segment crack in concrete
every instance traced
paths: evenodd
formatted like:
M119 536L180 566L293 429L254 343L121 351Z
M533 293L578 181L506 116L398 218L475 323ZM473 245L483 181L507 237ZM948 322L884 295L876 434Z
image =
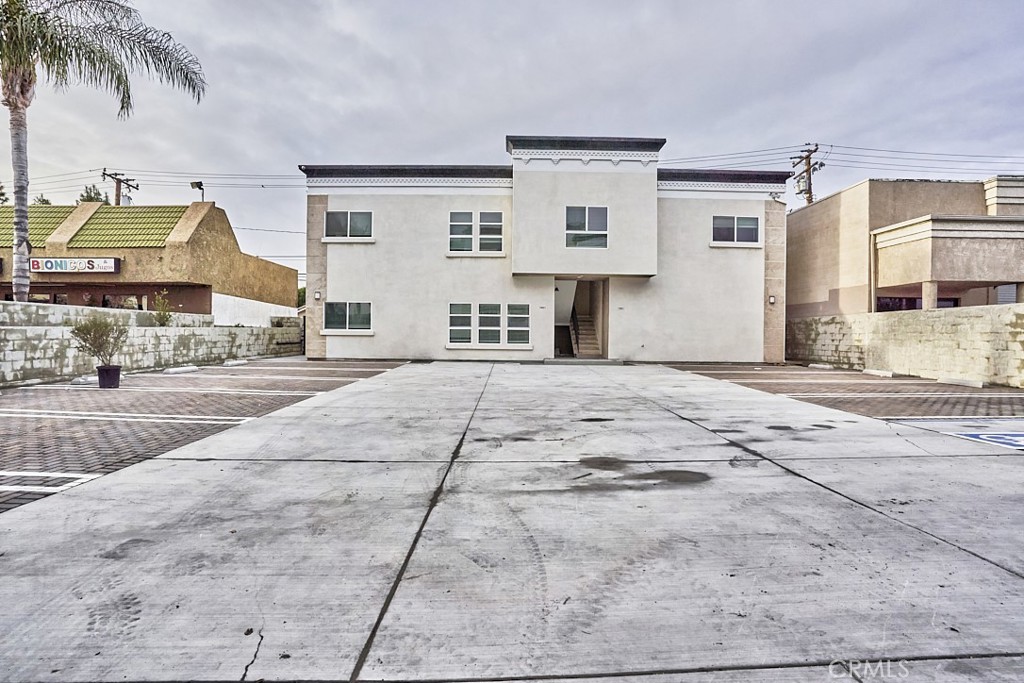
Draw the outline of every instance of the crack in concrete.
M240 679L242 682L246 681L250 667L254 664L258 656L264 637L263 632L264 628L262 625L258 632L258 641L252 658L246 666Z
M440 500L446 481L461 453L468 432L490 380L494 367L492 363L475 404L464 429L449 459L443 475L430 500L426 511L409 548L376 620L357 660L349 680L353 682L357 681L373 646L377 634L409 566L412 558L432 513Z

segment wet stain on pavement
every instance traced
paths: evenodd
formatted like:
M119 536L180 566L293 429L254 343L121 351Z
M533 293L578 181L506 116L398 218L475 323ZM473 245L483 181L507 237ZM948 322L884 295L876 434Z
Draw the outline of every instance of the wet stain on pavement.
M609 422L614 421L614 418L591 417L589 418L583 418L576 421L580 422L595 423L605 422Z
M154 540L138 539L131 539L120 544L111 549L100 554L100 557L106 559L126 559L131 551L137 548L154 543Z
M618 458L607 456L596 456L594 457L586 457L579 460L580 464L587 468L611 471L618 471L628 467L629 463Z

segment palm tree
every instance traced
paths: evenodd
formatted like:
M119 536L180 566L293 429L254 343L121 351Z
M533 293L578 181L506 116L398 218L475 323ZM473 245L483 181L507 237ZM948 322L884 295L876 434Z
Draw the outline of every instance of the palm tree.
M134 108L128 75L138 72L155 76L161 81L184 91L199 102L207 87L201 66L195 56L169 34L144 24L137 10L126 0L0 0L0 76L2 88L2 104L9 109L14 180L14 235L12 284L16 301L27 301L29 288L28 193L27 109L34 100L38 68L59 89L76 81L109 92L119 100L119 118L126 118Z

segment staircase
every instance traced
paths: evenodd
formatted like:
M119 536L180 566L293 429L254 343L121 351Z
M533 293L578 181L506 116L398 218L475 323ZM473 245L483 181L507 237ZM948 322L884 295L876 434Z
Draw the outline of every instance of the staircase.
M576 322L577 322L575 351L578 358L601 358L602 354L594 323L591 316L578 316Z

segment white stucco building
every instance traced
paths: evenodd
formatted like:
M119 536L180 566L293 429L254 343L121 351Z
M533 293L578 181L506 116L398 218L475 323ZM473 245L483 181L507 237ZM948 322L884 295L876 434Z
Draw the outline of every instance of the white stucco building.
M300 166L307 177L307 355L312 358L383 358L539 361L559 356L599 357L633 361L782 361L784 356L785 266L785 205L774 198L785 191L786 172L658 169L658 157L664 138L507 137L511 166Z

